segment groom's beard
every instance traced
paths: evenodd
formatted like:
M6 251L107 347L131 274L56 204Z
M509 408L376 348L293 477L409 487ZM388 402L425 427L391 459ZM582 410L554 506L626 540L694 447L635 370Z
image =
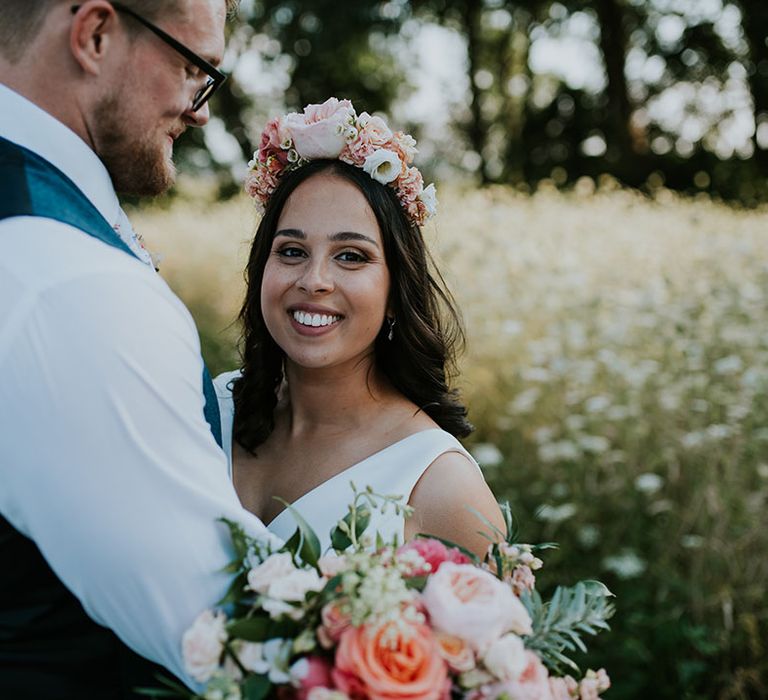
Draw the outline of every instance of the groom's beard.
M98 154L108 171L117 193L140 196L153 196L163 193L175 183L176 169L172 159L172 148L167 145L167 135L158 124L153 124L151 131L141 131L123 114L125 100L120 100L118 93L105 97L94 109L94 143Z

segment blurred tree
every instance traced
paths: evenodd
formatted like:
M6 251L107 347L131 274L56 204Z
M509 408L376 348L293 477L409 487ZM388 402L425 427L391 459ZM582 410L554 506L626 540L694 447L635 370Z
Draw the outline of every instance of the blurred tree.
M754 137L755 157L763 177L768 176L768 132L768 105L768 3L764 0L736 0L735 5L739 7L743 18L742 25L748 49L746 64L749 85L753 104L756 129Z
M279 41L284 52L292 57L291 85L286 96L287 105L297 109L314 102L321 102L331 96L351 99L359 109L371 112L388 109L402 79L401 69L388 49L386 39L399 31L403 14L403 3L380 0L357 0L352 3L339 3L334 0L314 0L311 4L294 0L260 0L262 9L253 21L256 29Z
M238 80L248 78L236 70L217 97L212 109L221 122L218 128L231 136L242 161L251 158L257 129L275 109L297 109L332 95L351 98L360 110L388 111L403 94L405 68L394 47L407 39L397 34L410 19L449 27L465 38L468 99L453 121L462 143L458 151L449 138L437 146L439 155L476 172L481 183L533 184L546 177L563 186L582 176L609 173L631 186L663 183L675 189L711 191L748 202L765 195L768 158L768 3L764 0L723 0L721 13L693 3L679 4L665 0L363 0L343 6L330 0L302 3L297 0L251 0L242 4L242 22L231 31L230 50L251 62L253 72L277 68L281 76L270 103ZM567 41L576 24L588 30L579 40L594 43L604 74L602 87L573 87L563 76L532 71L530 55L538 40ZM182 145L180 157L222 173L223 192L231 191L233 160L223 162L206 150L203 135L194 129ZM751 146L729 144L726 131L744 117L744 106L732 95L751 94L755 125ZM676 124L659 116L657 105L664 101L682 104ZM726 13L731 19L727 32L721 20Z

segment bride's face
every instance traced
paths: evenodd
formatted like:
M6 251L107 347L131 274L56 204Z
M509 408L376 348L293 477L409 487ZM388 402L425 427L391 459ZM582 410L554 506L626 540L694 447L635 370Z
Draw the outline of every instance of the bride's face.
M372 354L375 340L384 322L390 285L390 275L386 264L380 230L374 214L362 193L351 183L335 175L319 173L300 184L287 199L278 221L276 233L264 272L261 293L261 306L266 325L272 337L286 354L288 361L305 368L337 367L349 363L354 367L363 358Z

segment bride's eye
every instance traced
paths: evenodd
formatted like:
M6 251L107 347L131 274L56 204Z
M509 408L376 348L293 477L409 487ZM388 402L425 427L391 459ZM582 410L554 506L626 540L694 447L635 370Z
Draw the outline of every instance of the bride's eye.
M348 250L349 251L344 251L338 254L336 257L339 261L349 263L364 263L368 261L368 257L358 251Z
M286 260L291 261L297 260L303 258L306 254L304 250L295 246L285 246L275 251L277 256Z

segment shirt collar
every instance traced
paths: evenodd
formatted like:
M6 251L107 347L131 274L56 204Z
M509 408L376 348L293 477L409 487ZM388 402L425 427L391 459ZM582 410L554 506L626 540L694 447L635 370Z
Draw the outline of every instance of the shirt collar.
M12 142L29 149L52 163L72 180L112 226L118 221L120 206L107 169L91 148L74 132L50 114L5 85L0 84L0 135Z

